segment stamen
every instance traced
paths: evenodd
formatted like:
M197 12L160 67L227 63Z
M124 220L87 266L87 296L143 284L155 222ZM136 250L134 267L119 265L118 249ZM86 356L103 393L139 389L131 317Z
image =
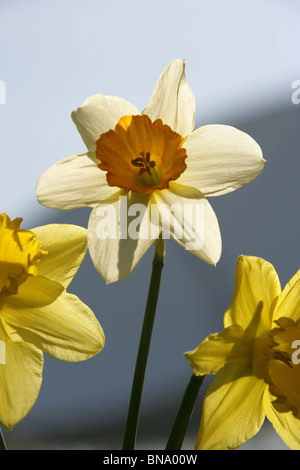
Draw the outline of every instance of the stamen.
M154 160L150 161L151 154L150 152L146 152L146 158L145 156L145 152L141 150L140 155L142 156L131 160L131 164L136 167L140 167L141 168L138 174L140 176L147 172L147 174L151 177L153 177L152 173L150 169L150 168L154 168L156 166L156 162Z
M291 355L288 353L284 351L277 350L273 350L273 358L280 361L284 362L287 365L292 368L292 366Z
M144 167L144 163L143 163L142 159L137 158L133 160L132 159L131 163L133 166L140 167Z

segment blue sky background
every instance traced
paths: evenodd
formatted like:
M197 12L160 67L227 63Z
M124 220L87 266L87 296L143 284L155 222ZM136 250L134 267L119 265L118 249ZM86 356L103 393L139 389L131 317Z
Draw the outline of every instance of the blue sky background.
M123 97L142 110L149 101L157 79L164 67L174 58L185 58L187 78L196 98L196 126L213 123L232 125L250 134L260 144L267 162L263 173L252 183L229 195L209 199L219 219L223 242L223 255L216 268L206 265L171 241L167 243L166 259L143 396L138 447L163 448L191 372L182 353L195 347L209 333L221 330L223 315L232 298L236 258L241 254L261 256L273 263L284 285L300 267L299 246L299 120L300 106L292 103L292 82L300 78L299 55L300 34L299 25L300 5L298 1L178 0L135 0L107 2L92 0L0 0L0 78L6 85L6 104L0 104L0 190L1 212L7 212L11 218L22 216L26 228L53 222L87 224L90 211L85 209L69 212L51 210L38 205L35 195L35 185L40 175L53 163L74 153L85 152L85 147L69 115L90 95L98 93ZM46 357L43 384L36 405L27 417L5 436L9 447L29 448L48 447L120 448L127 411L134 366L145 305L153 253L151 248L134 272L122 282L107 287L94 269L88 255L69 289L92 307L106 333L107 345L98 356L84 363L66 364ZM286 448L267 422L261 433L241 448ZM201 395L184 446L192 448L199 424Z

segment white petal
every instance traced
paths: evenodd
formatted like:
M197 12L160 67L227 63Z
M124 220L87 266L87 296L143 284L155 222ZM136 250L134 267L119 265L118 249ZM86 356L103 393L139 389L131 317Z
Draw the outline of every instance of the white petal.
M192 131L194 127L195 107L195 100L194 95L185 77L185 60L173 60L163 71L159 78L149 103L142 113L147 114L153 121L160 118L164 124L168 124L173 130L183 136L189 135Z
M101 134L113 129L114 129L120 118L124 115L135 115L140 114L136 107L124 99L113 96L106 96L99 94L90 97L76 110L72 112L71 116L79 132L89 151L94 151L96 146L96 142L99 138Z
M173 182L168 189L160 191L155 191L154 196L159 209L163 233L169 232L170 236L178 243L186 249L209 264L215 265L221 257L221 237L218 222L215 214L210 204L200 191L190 189Z
M118 201L111 204L102 204L93 209L89 222L88 229L88 244L90 255L96 269L105 280L108 283L116 282L126 277L133 270L147 250L153 242L159 235L159 230L151 224L149 217L149 212L150 197L146 196L140 196L134 192L130 197L124 192Z
M106 175L87 154L77 155L75 154L56 163L43 173L37 184L36 192L39 203L47 207L66 210L90 206L92 207L104 200L111 197L119 191L119 188L107 186Z
M177 181L178 183L192 186L198 189L207 196L216 196L228 193L251 181L260 174L264 166L265 161L262 157L262 152L259 146L250 136L243 132L230 126L216 125L209 125L198 128L185 140L184 147L187 151L188 158L186 160L187 168Z

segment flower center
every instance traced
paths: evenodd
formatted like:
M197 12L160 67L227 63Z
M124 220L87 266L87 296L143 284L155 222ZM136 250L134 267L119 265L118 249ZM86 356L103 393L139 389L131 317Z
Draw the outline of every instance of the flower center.
M24 282L31 275L37 275L37 270L34 265L45 252L40 249L39 243L36 239L35 235L31 231L20 229L21 217L11 221L9 217L5 214L0 214L0 307L5 296L11 294L16 294L18 290L18 286Z
M151 177L153 177L153 173L151 171L151 167L152 169L156 166L156 162L154 160L150 160L150 156L151 156L150 152L147 152L145 157L145 152L141 150L140 154L141 158L139 157L136 158L131 161L131 164L136 167L140 167L140 169L138 173L140 176L147 172L147 174Z
M300 350L295 351L295 344L299 349L300 339L300 321L296 322L289 318L283 317L276 321L278 326L262 336L253 341L252 350L252 354L253 374L262 379L269 385L269 389L274 398L273 405L276 410L280 412L285 412L292 411L294 416L300 419L300 397L299 395L300 381Z
M268 361L273 359L273 352L272 348L276 345L275 344L271 336L267 332L265 334L259 337L254 339L252 345L252 361L253 373L257 378L264 379L267 383L268 375Z
M269 387L271 392L276 399L273 403L274 408L281 412L286 412L291 411L296 418L300 419L300 398L299 394L300 382L300 352L299 348L300 342L300 320L295 321L290 318L283 317L276 321L278 328L274 328L271 332L275 343L274 352L274 359L270 362L268 367L269 383Z
M185 159L187 158L186 151L182 146L185 139L166 125L159 119L153 122L147 115L122 116L114 129L102 134L96 143L96 157L100 160L99 168L107 173L106 177L109 185L122 188L126 191L132 191L142 194L146 194L158 189L165 189L169 187L169 182L177 179L186 168Z

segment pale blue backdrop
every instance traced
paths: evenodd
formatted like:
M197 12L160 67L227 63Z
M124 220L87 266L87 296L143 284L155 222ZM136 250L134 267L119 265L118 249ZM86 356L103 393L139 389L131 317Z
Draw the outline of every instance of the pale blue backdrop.
M142 110L150 98L157 79L163 68L174 58L185 58L187 78L196 96L196 126L213 123L232 125L250 134L261 146L267 162L263 173L252 183L229 195L209 199L219 219L223 242L223 255L216 268L197 259L170 240L167 244L166 258L145 383L137 447L163 449L191 371L183 355L185 351L192 349L208 334L221 329L224 312L231 301L236 260L239 254L258 255L273 263L284 285L300 267L299 246L299 164L300 106L292 103L292 82L300 78L299 59L300 30L299 25L300 5L298 1L236 0L131 0L114 2L90 0L0 0L0 39L1 57L0 80L5 83L6 95L0 105L0 182L1 212L7 212L11 218L23 216L26 229L53 222L88 224L89 208L66 213L38 206L35 196L35 185L40 175L52 164L64 157L85 151L85 147L70 117L70 113L93 93L122 96ZM121 446L153 255L151 248L134 272L122 282L107 286L95 270L88 255L69 289L91 307L105 330L106 346L98 356L84 363L68 364L46 357L43 382L39 398L29 415L10 432L4 431L9 448L84 448L117 449ZM286 447L267 421L261 432L240 449L282 449ZM183 447L192 449L199 424L202 394L200 397ZM210 379L205 380L203 387L204 392Z

